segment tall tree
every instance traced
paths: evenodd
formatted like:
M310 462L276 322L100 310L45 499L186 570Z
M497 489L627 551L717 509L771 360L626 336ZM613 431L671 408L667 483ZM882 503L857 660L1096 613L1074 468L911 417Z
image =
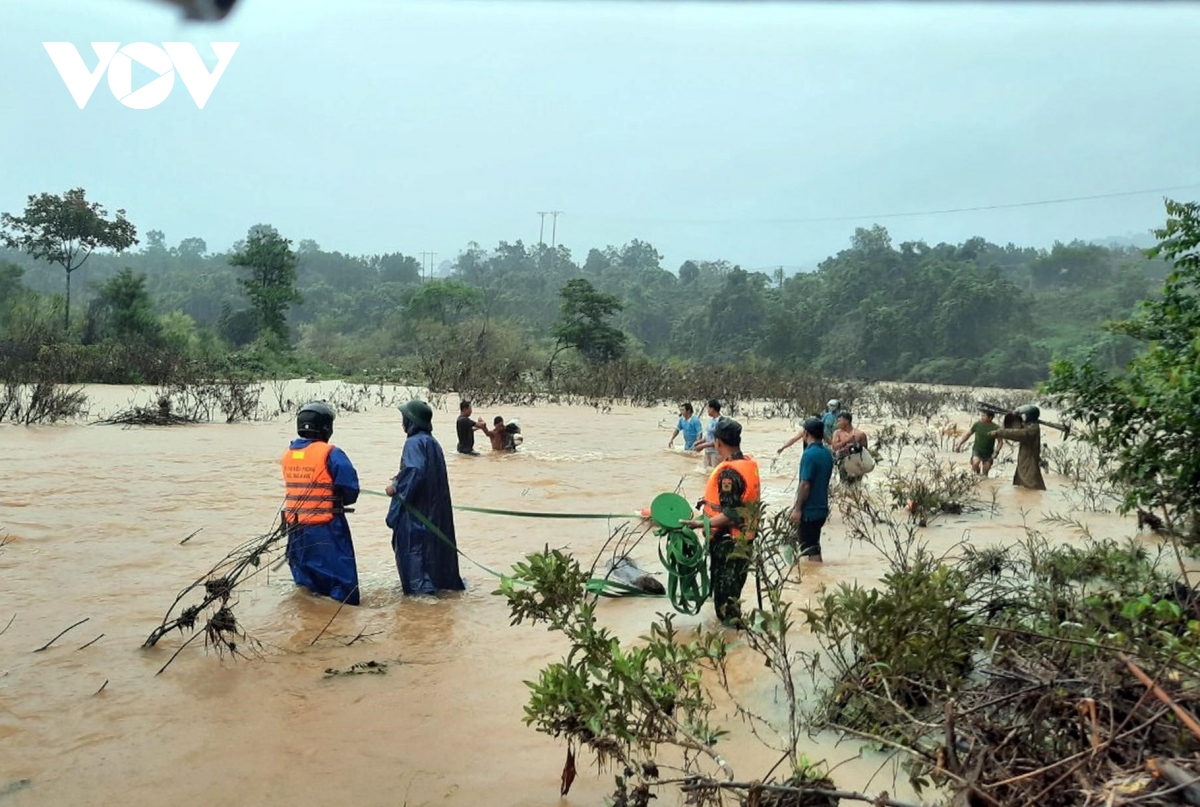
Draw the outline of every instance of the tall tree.
M239 278L238 282L246 294L255 313L258 335L269 334L282 345L288 345L287 310L289 304L304 302L296 287L297 254L291 249L291 241L283 238L273 226L257 225L250 229L246 239L229 259L230 265L248 270L249 277Z
M111 249L119 253L138 243L135 226L125 218L125 209L117 209L115 219L109 220L105 208L98 203L86 201L84 188L76 188L59 195L45 193L29 196L24 215L19 217L6 213L0 215L0 238L6 246L24 251L31 256L62 267L66 274L66 305L64 311L64 330L69 328L70 314L71 274L82 266L96 249Z
M588 361L599 362L620 358L625 352L626 335L609 322L609 318L622 310L623 305L617 297L600 292L587 280L579 278L568 281L560 291L561 303L561 316L552 331L558 341L547 365L547 376L551 375L553 361L564 350L574 348Z

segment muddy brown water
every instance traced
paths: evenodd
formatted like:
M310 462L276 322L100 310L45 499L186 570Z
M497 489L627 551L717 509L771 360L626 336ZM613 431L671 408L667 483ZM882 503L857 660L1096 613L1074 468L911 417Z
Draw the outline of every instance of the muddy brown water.
M285 566L242 589L235 609L244 627L266 647L261 660L223 660L193 644L158 678L155 673L185 637L169 636L151 651L139 648L179 591L239 543L271 528L282 494L277 461L293 432L290 417L263 422L174 428L128 428L82 424L0 429L7 448L0 477L0 528L11 542L0 550L0 629L16 616L0 640L0 801L6 805L320 804L391 805L594 805L611 792L611 773L598 773L585 753L569 797L557 793L565 746L522 724L527 680L564 653L564 641L538 627L512 627L492 577L463 560L469 591L441 599L405 598L401 593L384 521L387 499L363 495L351 520L363 591L363 606L343 609L322 639L310 647L337 607L294 587ZM700 496L706 476L695 455L665 447L676 417L671 409L540 406L477 409L478 416L519 418L526 438L522 452L513 455L470 458L454 455L454 413L443 407L435 415L435 434L447 452L454 502L485 507L565 512L633 512L680 484L689 501ZM995 488L999 510L941 519L921 532L935 550L967 537L980 545L1021 536L1022 509L1033 523L1045 512L1076 513L1098 538L1134 535L1131 519L1077 511L1062 478L1048 473L1046 494L1011 487L1012 464L999 467L982 487L985 500ZM501 570L544 546L564 548L590 562L618 522L523 519L459 512L456 517L460 548L485 566ZM364 488L382 490L397 466L403 438L397 411L387 407L339 415L333 439L354 461ZM798 427L795 421L746 417L743 448L761 460L766 501L781 507L793 498L799 445L774 462L775 451ZM823 584L876 581L884 565L871 547L848 545L836 513L825 531L825 566L807 572L792 596L804 602ZM912 796L880 755L820 737L804 745L809 759L840 763L832 775L840 786ZM734 733L718 746L740 779L758 778L776 761L723 702L715 718ZM732 686L760 715L781 716L773 679L744 645L732 651ZM661 599L604 600L599 609L606 624L632 642L668 604ZM88 387L94 417L149 398L150 389ZM326 678L324 671L370 660L388 663L387 674ZM649 540L634 555L650 571L662 571ZM710 604L696 617L677 615L678 626L714 623ZM89 618L42 653L31 653L68 625ZM289 398L316 397L315 386L296 381ZM1080 540L1067 531L1036 525L1057 540ZM882 485L888 467L882 462L869 481ZM971 414L950 418L964 428ZM344 645L362 631L370 638ZM668 791L659 803L677 803Z

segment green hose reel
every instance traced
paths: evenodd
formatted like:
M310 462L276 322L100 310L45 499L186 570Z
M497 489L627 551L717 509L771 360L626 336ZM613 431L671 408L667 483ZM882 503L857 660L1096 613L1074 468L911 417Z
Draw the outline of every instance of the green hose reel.
M652 501L649 518L656 526L654 532L660 538L659 557L668 574L667 593L673 607L682 614L697 615L711 592L707 563L707 544L711 532L708 515L702 515L704 538L699 537L692 528L684 525L692 516L692 507L683 497L675 493L661 493Z

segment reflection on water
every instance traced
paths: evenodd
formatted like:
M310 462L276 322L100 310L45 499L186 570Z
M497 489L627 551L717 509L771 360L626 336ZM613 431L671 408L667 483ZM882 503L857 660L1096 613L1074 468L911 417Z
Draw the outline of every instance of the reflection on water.
M0 550L0 627L16 616L0 643L0 790L6 804L140 805L350 803L363 806L438 804L538 805L599 804L612 780L584 764L568 800L557 796L564 748L522 724L526 680L565 651L561 639L541 629L511 627L494 578L464 560L468 591L434 599L402 596L384 520L388 500L364 495L351 518L364 602L335 614L337 605L293 587L286 566L257 576L239 596L236 613L266 652L260 661L219 660L189 647L161 677L153 675L179 646L175 636L146 652L138 648L180 590L239 543L270 529L283 494L277 463L293 429L289 417L272 422L165 429L130 429L85 425L3 429L9 460L0 474L0 524L13 542ZM665 447L675 420L670 409L615 408L611 413L545 405L478 414L520 415L525 443L518 454L447 457L456 504L550 512L634 513L664 490L699 499L707 473L699 454ZM501 570L546 545L567 548L589 563L620 520L553 521L458 512L459 545L478 563ZM1022 512L1069 511L1056 477L1045 494L1012 489L1004 467L984 486L996 489L1000 510L937 522L922 533L934 550L948 548L967 532L978 543L1017 536ZM381 491L395 472L403 440L398 412L384 409L338 416L334 438L356 464L364 487ZM777 459L773 450L796 431L795 421L747 419L743 447L760 459L766 501L784 507L794 498L798 446ZM806 573L794 596L806 601L821 583L876 579L882 567L869 548L848 545L836 513L826 529L825 566ZM773 681L742 646L729 666L735 685L761 714L777 708ZM776 762L725 707L723 720L735 732L724 750L740 777L754 779ZM632 641L666 605L662 600L604 600L600 615L620 636ZM834 779L849 787L908 791L884 773L871 784L882 757L867 754L838 768ZM151 390L91 388L93 416L114 412ZM1130 535L1133 525L1112 516L1088 514L1085 519L1096 537ZM857 749L822 739L806 750L810 758L835 762L854 756ZM372 659L389 664L387 674L326 678L324 672ZM454 445L453 414L444 408L436 414L434 434L446 448ZM84 616L90 619L43 653L28 652ZM646 540L635 555L647 568L658 569L654 547ZM678 616L680 627L713 622L709 606L699 617ZM289 398L318 396L297 381ZM869 481L882 485L882 467ZM29 786L5 789L25 777Z

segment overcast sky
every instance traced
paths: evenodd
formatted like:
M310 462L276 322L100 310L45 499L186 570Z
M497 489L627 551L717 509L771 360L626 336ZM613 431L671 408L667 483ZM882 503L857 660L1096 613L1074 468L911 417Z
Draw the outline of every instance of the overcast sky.
M176 10L149 0L5 0L0 41L0 211L19 212L28 194L81 186L111 210L122 206L141 231L163 229L170 244L194 235L223 250L259 221L340 251L456 254L470 242L538 241L539 211L560 210L557 237L582 261L588 248L640 238L658 246L671 270L686 258L724 258L753 268L807 265L846 246L855 226L886 225L896 240L958 241L973 235L1025 244L1142 233L1163 221L1161 193L1009 209L891 218L882 215L1028 202L1198 184L1169 196L1200 199L1200 5L743 4L310 0L247 0L222 24L185 24ZM84 110L78 109L45 49L43 41L71 41L92 69L91 41L192 41L212 67L211 40L241 43L204 109L198 109L179 79L163 104L147 111L123 107L102 80Z

